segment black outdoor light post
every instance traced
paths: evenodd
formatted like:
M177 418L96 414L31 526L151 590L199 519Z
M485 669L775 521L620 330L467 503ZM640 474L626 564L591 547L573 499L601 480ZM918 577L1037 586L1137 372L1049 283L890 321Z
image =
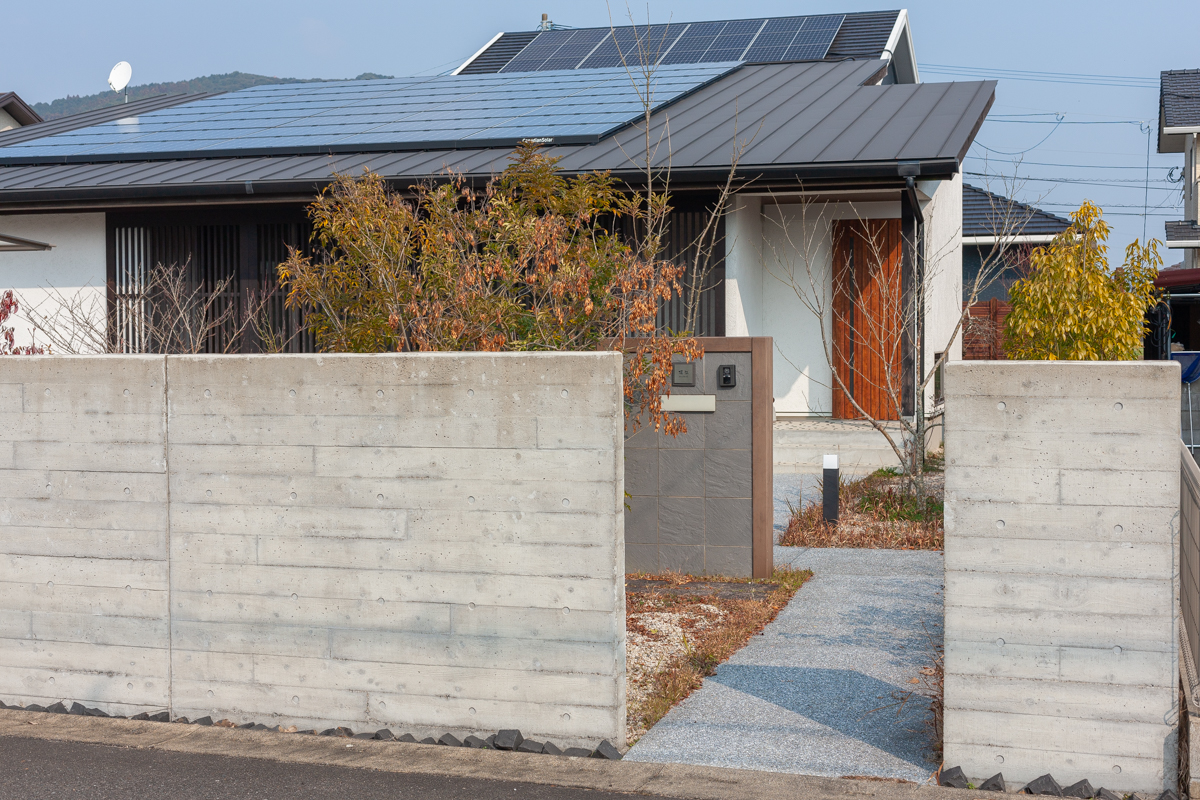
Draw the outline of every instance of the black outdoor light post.
M823 456L823 517L826 522L837 523L839 515L839 460L837 454Z

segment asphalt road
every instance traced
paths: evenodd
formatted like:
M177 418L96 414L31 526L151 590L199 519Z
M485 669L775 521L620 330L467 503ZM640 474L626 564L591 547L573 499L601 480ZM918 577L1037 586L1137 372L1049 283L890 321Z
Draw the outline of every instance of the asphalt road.
M363 769L276 762L256 759L192 754L49 740L0 737L0 800L21 799L87 798L91 800L127 800L131 798L169 798L173 800L397 800L409 798L424 800L510 800L628 800L628 794L512 782L414 774L386 773Z

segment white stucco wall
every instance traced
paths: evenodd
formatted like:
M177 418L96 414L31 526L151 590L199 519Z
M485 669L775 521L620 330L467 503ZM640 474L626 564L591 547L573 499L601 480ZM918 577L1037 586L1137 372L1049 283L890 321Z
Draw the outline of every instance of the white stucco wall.
M726 221L726 335L731 336L772 336L775 342L774 381L775 412L785 416L829 416L832 412L832 377L822 341L822 327L811 308L824 308L824 329L831 330L832 224L835 219L900 219L900 200L884 202L812 202L793 197L773 198L742 196ZM952 180L920 182L927 244L926 372L934 367L935 354L944 350L958 318L961 294L961 177ZM952 360L961 359L961 343L958 339L950 349ZM927 389L932 401L933 383Z
M823 308L825 331L831 330L832 222L841 219L887 219L900 217L900 202L807 202L790 197L762 205L762 198L747 198L726 233L733 243L727 254L727 276L734 275L739 282L737 293L726 291L726 335L772 336L775 344L774 381L776 414L828 416L832 413L832 377L822 341L822 326L812 309ZM756 200L761 210L754 221L748 203Z
M21 126L19 122L4 110L0 108L0 131L10 130Z
M926 280L928 284L925 327L926 344L925 353L925 375L934 368L936 353L949 350L948 361L962 360L962 334L956 335L953 344L947 349L947 345L958 321L962 307L962 175L956 175L953 179L918 183L919 191L930 196L930 200L921 205L926 222ZM926 398L927 409L932 407L934 386L932 380L927 387Z
M0 292L13 288L22 305L19 317L9 321L15 330L17 345L28 345L33 337L26 314L39 310L47 313L54 304L54 289L66 296L79 295L80 302L97 313L102 322L105 304L106 266L105 214L101 213L65 214L0 215L0 233L51 244L53 248L47 251L0 252Z
M762 229L762 197L740 195L726 219L726 336L762 336L762 258L763 252Z

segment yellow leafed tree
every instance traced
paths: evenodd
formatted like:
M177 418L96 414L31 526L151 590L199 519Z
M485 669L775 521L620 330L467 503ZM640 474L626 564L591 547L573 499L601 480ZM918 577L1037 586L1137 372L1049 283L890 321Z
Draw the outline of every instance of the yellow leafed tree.
M1143 244L1136 240L1126 248L1124 266L1110 271L1107 257L1109 229L1098 206L1086 201L1071 217L1072 225L1047 246L1032 251L1028 278L1016 282L1010 290L1011 311L1006 320L1005 347L1008 358L1026 360L1134 360L1141 359L1146 311L1158 301L1159 290L1153 285L1162 262L1156 239Z

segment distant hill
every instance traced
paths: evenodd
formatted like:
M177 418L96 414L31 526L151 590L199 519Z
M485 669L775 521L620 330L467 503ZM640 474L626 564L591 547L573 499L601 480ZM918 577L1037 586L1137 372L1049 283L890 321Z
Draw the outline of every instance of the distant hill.
M154 96L187 93L222 92L234 91L254 86L291 83L317 82L323 79L280 78L237 72L213 75L183 81L147 84L127 87L130 100L138 100ZM41 116L47 120L119 104L124 101L124 93L106 91L101 93L84 96L71 95L46 103L36 103L31 106ZM363 73L353 80L385 79L392 77L373 73Z

